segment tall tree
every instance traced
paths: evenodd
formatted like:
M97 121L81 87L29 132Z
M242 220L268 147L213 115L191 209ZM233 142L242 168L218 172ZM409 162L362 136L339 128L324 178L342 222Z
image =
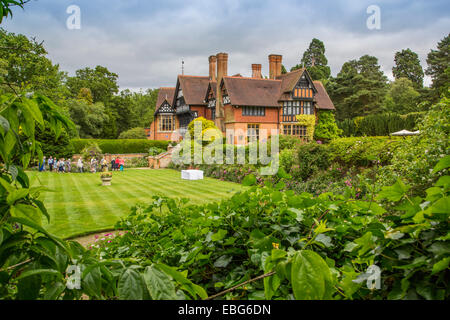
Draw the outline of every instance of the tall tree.
M301 64L294 66L291 71L301 68L303 66L307 68L313 80L325 80L329 78L331 73L330 67L328 65L328 61L325 55L325 47L323 42L318 39L314 38L311 42L307 50L303 54L303 56L301 60Z
M107 106L116 120L117 134L119 134L130 129L137 127L148 127L152 121L157 99L158 90L149 89L145 92L132 92L129 90L124 90L120 92L120 94L113 97Z
M104 125L110 121L109 116L102 102L92 103L92 101L89 97L88 91L82 88L78 95L81 99L72 99L68 101L68 107L71 118L77 127L81 138L103 138L102 134L104 131Z
M76 76L68 78L66 83L71 93L72 98L76 98L79 93L81 88L89 88L92 93L94 103L101 102L106 103L110 101L115 93L118 93L118 85L117 83L118 75L109 71L106 67L100 66L96 66L95 69L89 68L89 67L82 69L76 71Z
M379 66L377 57L365 55L358 60L352 60L345 63L342 67L336 78L332 79L327 85L327 90L336 107L336 115L338 120L371 114L375 113L381 110L383 100L387 90L387 78Z
M409 49L410 48L397 52L396 52L394 60L395 61L395 65L392 70L395 79L406 78L412 81L416 89L419 89L423 87L423 81L424 73L419 60L418 54Z
M24 35L11 33L1 28L0 29L0 91L7 92L17 91L24 87L31 91L46 95L54 101L59 102L67 97L68 91L64 85L65 73L59 70L59 65L53 63L46 57L47 53L42 42L38 42L35 38L28 38Z
M423 111L418 109L418 104L420 93L416 91L413 83L410 79L404 78L399 78L393 82L390 86L389 90L385 98L384 110L388 112L400 114L404 114L412 112Z
M428 67L425 73L432 77L432 88L434 92L435 99L438 100L441 94L447 94L449 89L450 83L450 34L449 34L438 43L437 50L431 50L427 57L427 61Z

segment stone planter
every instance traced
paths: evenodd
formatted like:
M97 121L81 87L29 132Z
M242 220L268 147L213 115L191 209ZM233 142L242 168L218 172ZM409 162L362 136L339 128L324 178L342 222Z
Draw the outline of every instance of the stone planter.
M102 182L102 186L110 186L111 184L112 177L101 177Z

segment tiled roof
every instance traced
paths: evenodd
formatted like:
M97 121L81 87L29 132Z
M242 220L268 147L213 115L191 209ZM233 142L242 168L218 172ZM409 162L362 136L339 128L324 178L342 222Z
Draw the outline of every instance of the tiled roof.
M279 106L278 101L280 94L281 81L276 80L236 77L224 77L223 80L232 104L239 106L254 106L277 107Z
M315 96L315 100L317 104L317 108L320 109L335 110L335 107L333 103L327 93L323 85L320 81L313 81L314 85L316 88L318 92Z
M171 106L173 105L173 100L175 89L174 87L160 87L159 90L156 105L156 112L166 99Z
M205 105L204 101L209 82L209 77L179 75L178 77L185 101L187 105Z
M281 93L290 92L292 91L298 82L301 76L305 70L305 68L301 68L285 74L283 74L277 77L277 80L281 80L282 81L281 88Z

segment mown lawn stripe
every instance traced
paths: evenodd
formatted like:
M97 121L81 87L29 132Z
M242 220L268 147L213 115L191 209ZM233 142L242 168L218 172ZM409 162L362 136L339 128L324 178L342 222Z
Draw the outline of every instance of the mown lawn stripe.
M136 170L130 169L123 172L113 172L112 186L101 186L100 173L93 174L89 173L80 174L76 173L67 174L30 172L28 176L36 178L33 185L43 185L55 190L55 192L48 192L41 195L52 219L48 227L49 231L59 236L68 237L73 235L102 230L112 227L120 218L128 215L131 207L139 203L148 204L153 196L158 194L174 198L189 198L191 204L198 204L230 197L235 192L245 188L238 184L224 182L209 178L199 181L193 181L181 180L180 171L170 170ZM234 192L228 192L233 188Z

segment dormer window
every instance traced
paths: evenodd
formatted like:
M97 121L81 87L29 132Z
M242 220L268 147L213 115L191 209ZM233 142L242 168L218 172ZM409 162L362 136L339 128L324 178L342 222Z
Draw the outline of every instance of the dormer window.
M292 93L292 97L295 99L313 99L314 95L313 87L309 80L304 73L295 87Z
M229 97L230 96L224 96L223 99L223 103L224 105L232 103L231 102L231 101Z
M208 105L209 108L215 108L216 102L216 101L214 98L213 100L209 100Z

